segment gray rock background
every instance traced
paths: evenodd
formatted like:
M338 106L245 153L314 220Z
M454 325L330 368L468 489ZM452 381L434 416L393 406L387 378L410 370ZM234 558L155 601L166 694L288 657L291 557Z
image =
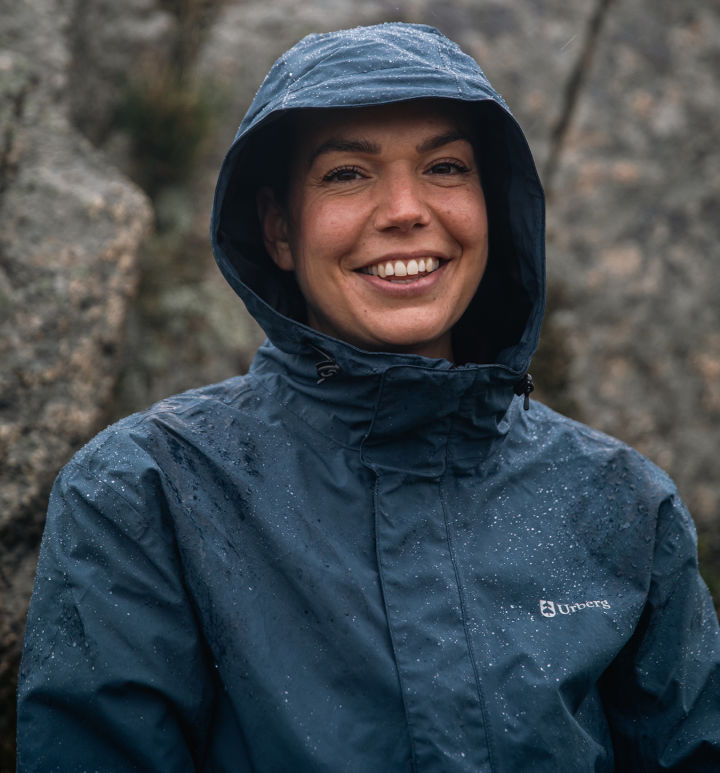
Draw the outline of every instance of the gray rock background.
M427 22L440 28L473 54L505 97L527 133L549 196L548 233L549 313L534 371L543 400L631 443L671 473L699 523L703 574L720 593L720 277L711 264L719 258L720 158L716 138L720 107L720 5L697 0L660 4L645 0L544 0L449 0L445 3L332 0L310 2L230 0L0 0L0 749L0 771L11 771L14 678L49 485L71 453L109 420L176 391L244 371L262 335L213 265L206 234L211 194L218 163L250 98L275 57L305 33L392 19ZM150 93L148 116L166 109L186 131L164 169L127 114L132 94Z
M0 769L13 769L11 758L15 674L49 487L61 463L100 426L113 392L125 338L125 317L137 283L137 257L139 245L152 217L147 197L118 173L70 123L68 107L70 88L68 72L71 55L66 43L65 26L68 18L61 4L48 1L1 0L0 11L0 363Z

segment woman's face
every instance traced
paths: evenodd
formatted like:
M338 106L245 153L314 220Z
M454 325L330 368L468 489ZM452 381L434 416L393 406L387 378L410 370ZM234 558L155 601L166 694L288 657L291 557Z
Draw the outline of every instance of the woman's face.
M486 208L480 179L462 108L449 103L423 101L347 110L311 111L301 116L296 125L296 149L291 167L287 204L276 202L268 188L259 193L259 208L268 252L280 268L293 271L307 304L309 326L367 350L399 351L453 360L451 331L475 293L486 267L488 246Z

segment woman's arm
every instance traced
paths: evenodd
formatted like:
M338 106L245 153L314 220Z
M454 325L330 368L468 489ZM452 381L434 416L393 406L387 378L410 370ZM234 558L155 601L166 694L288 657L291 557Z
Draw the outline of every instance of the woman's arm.
M654 568L646 607L635 635L605 677L603 686L616 754L616 769L620 771L671 771L693 773L720 771L720 634L717 617L709 593L698 572L696 535L690 516L676 495L664 501L660 509Z
M185 771L201 766L216 681L184 587L172 530L163 520L163 504L155 498L159 487L153 484L154 471L102 476L95 469L92 474L76 459L61 474L53 490L30 609L19 680L18 727L18 771Z

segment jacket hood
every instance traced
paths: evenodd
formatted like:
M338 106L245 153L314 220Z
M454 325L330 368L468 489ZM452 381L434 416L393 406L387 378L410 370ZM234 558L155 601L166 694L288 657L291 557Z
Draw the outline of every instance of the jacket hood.
M479 340L490 340L496 370L510 378L523 376L538 343L544 304L544 195L526 139L502 98L496 93L475 61L437 30L425 25L389 23L307 36L276 61L258 91L222 164L213 202L211 236L214 256L223 274L276 347L291 355L326 352L342 367L375 372L384 364L416 364L423 359L426 366L449 368L447 361L430 361L416 355L368 353L309 328L304 322L304 303L293 275L276 267L263 246L256 208L256 190L274 175L286 173L284 123L293 111L312 109L357 108L418 99L452 100L471 104L489 223L489 254L487 271L471 304L453 332L458 364L471 365L479 360Z

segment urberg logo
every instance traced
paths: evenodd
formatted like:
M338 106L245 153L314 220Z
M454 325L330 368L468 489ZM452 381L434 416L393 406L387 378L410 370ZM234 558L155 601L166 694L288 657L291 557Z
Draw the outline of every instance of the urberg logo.
M592 608L611 609L610 603L606 600L585 601L571 604L563 604L547 600L541 599L539 603L540 609L540 613L544 616L550 618L554 617L558 614L563 615L569 615L581 610Z
M540 611L543 616L550 617L555 617L556 613L554 602L545 600L540 600Z

